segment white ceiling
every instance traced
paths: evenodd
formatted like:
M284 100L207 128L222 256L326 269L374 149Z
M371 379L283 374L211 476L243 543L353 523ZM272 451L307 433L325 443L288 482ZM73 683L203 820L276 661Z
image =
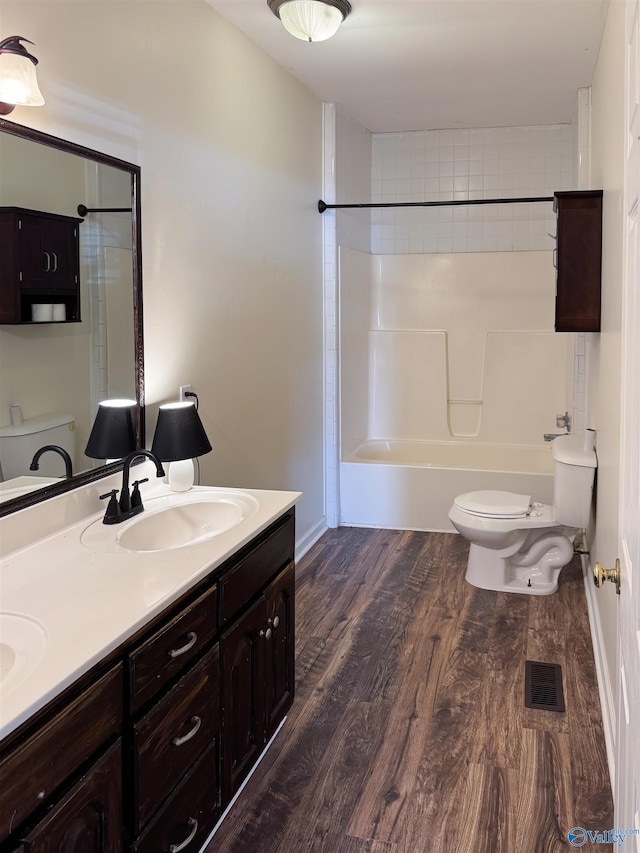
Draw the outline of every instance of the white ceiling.
M323 100L336 102L340 110L373 132L564 123L573 120L577 89L591 84L609 0L351 0L353 9L335 37L325 42L310 44L291 37L267 6L267 0L205 0Z

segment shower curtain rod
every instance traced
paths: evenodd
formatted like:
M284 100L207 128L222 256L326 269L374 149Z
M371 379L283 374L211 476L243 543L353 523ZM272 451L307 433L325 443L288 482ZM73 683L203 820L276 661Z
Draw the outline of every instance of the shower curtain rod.
M102 213L111 213L128 212L132 212L132 208L87 208L85 205L79 204L77 208L78 215L82 217L86 216L89 213L97 212Z
M531 197L509 198L487 199L472 199L437 201L413 202L377 203L351 204L327 204L322 200L318 200L318 211L321 213L328 209L359 208L384 208L407 207L432 207L489 204L505 204L551 202L555 199L552 197Z

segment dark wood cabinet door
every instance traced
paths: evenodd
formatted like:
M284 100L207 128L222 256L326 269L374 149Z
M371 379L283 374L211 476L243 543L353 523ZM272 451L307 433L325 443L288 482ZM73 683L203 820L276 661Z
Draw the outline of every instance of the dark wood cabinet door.
M20 260L22 276L21 288L35 288L45 290L74 290L78 282L79 258L78 224L74 221L62 218L25 215L20 218Z
M118 664L42 724L37 726L14 746L10 745L0 761L0 797L3 807L0 811L0 841L8 836L14 828L27 820L35 811L54 799L77 770L97 753L103 744L120 733L122 726L122 665Z
M283 570L265 592L266 603L267 625L271 632L264 645L264 660L266 740L272 735L293 702L295 686L294 679L294 642L295 568L293 561Z
M554 206L557 216L556 283L555 328L557 332L600 331L601 281L602 234L602 191L590 191L560 192L555 194Z
M222 683L222 786L223 807L230 800L263 748L265 732L263 662L266 623L265 600L262 596L220 638L220 656Z
M21 840L23 853L122 853L121 756L120 741L117 741L91 769L55 806L43 820Z

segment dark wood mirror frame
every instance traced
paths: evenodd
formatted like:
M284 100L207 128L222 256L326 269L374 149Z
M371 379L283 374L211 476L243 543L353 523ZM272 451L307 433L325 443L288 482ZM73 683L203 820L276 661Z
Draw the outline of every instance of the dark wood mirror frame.
M141 243L140 167L94 150L0 118L0 131L108 166L128 172L131 176L133 295L134 316L136 411L136 446L143 449L145 440L144 419L144 366ZM0 503L0 518L102 478L122 469L122 462L116 462L81 473L15 499Z

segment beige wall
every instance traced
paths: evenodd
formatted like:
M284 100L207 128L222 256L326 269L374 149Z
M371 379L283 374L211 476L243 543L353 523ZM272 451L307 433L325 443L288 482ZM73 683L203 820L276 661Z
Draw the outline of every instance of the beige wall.
M596 520L590 539L591 563L600 562L607 566L613 566L618 548L621 316L621 296L623 245L622 222L624 135L624 73L625 51L624 24L625 3L615 1L610 6L592 89L592 187L604 189L603 212L602 330L600 335L588 335L588 369L587 426L597 429L598 466ZM612 584L596 596L613 696L617 695L615 684L617 668L617 598Z
M41 110L15 109L13 119L141 165L146 382L149 440L157 403L176 398L179 384L191 383L200 398L200 413L215 450L201 459L203 483L303 490L304 497L298 506L298 540L322 522L324 516L322 414L322 304L321 220L315 207L321 191L321 102L202 2L1 2L2 31L24 33L37 45L40 84L47 103Z

